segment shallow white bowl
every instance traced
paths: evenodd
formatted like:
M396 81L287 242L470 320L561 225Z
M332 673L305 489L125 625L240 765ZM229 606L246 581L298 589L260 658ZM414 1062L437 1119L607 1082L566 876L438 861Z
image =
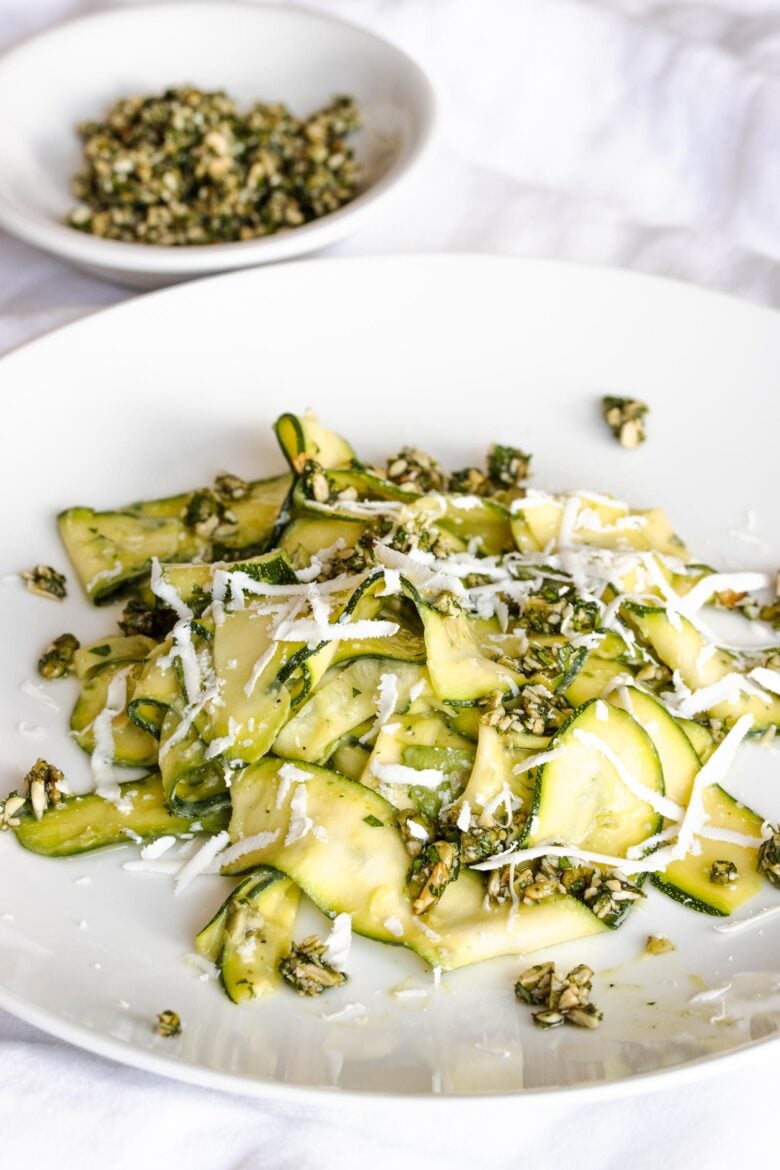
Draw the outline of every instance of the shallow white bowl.
M96 275L136 287L151 288L202 275L286 259L319 249L353 232L411 172L431 136L435 105L432 87L418 66L394 46L355 26L303 9L247 4L230 0L147 5L102 12L54 27L13 49L0 60L0 226L23 240L55 254ZM357 97L365 118L354 142L365 175L360 195L347 206L312 223L257 240L202 246L167 247L103 240L72 229L61 221L75 201L69 190L72 176L80 169L81 145L74 128L80 121L101 118L112 101L128 94L154 92L186 81L206 89L224 89L242 105L257 100L282 101L303 116L342 92Z

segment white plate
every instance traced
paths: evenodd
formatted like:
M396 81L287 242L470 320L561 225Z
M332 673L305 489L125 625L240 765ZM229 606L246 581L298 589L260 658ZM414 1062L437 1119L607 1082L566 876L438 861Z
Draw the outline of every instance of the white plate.
M780 318L766 310L658 279L552 263L472 257L406 258L317 262L231 275L136 300L59 331L4 359L3 572L42 561L65 568L52 517L62 506L80 503L106 506L207 482L222 467L249 476L281 467L268 426L280 410L313 407L370 459L413 441L441 454L451 466L477 461L490 440L515 441L533 451L537 483L556 489L586 486L628 497L639 506L662 504L702 558L721 565L776 566L780 544L770 484L776 439ZM777 919L741 935L718 934L711 920L681 908L653 890L620 932L558 949L561 964L587 961L599 972L595 997L606 1013L599 1031L539 1033L511 994L522 960L501 960L445 976L439 989L414 954L357 939L348 986L312 1003L288 994L239 1009L184 961L196 929L220 902L226 882L204 877L174 900L169 878L128 874L120 865L132 848L58 862L26 854L7 836L0 838L0 1003L44 1028L117 1059L191 1080L263 1095L334 1087L366 1093L507 1093L591 1084L610 1092L643 1084L640 1074L671 1070L775 1036L779 1025ZM64 734L71 682L41 684L63 709L52 712L18 689L47 639L67 628L86 638L106 632L114 615L89 610L75 586L65 606L33 597L10 580L2 588L2 781L10 790L39 753L63 767L73 780L87 780L87 761ZM604 392L636 394L652 403L648 443L633 453L616 446L599 417L596 397ZM776 753L749 746L728 785L771 817L780 816ZM187 1022L182 1038L165 1041L152 1033L155 1013L170 1006ZM654 959L641 955L647 934L664 933L679 945L675 953ZM692 994L730 983L722 999L692 1007ZM46 728L39 742L16 733L20 720ZM339 1020L325 1017L354 1002L364 1005ZM401 985L423 990L418 998L391 995ZM768 886L760 904L780 901Z
M189 278L301 256L346 237L386 204L387 198L418 164L432 133L435 102L430 83L417 65L395 46L360 28L328 16L303 9L220 0L206 2L142 5L100 12L55 26L23 43L0 58L0 224L10 232L101 277L142 288L152 288ZM359 195L350 204L312 223L262 239L206 246L164 247L105 240L70 228L61 222L74 203L69 182L81 166L81 144L74 130L78 122L102 118L111 102L130 94L157 92L186 81L206 89L224 89L244 107L257 100L282 101L302 117L343 92L357 97L365 122L353 141L364 174Z

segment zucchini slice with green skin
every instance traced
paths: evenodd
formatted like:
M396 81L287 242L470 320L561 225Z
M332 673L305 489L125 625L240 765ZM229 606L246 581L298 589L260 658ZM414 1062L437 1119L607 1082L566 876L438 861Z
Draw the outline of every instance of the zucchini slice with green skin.
M665 795L681 805L687 805L696 775L700 769L701 763L687 736L677 722L655 698L633 687L620 688L609 695L608 702L626 711L644 728L657 750L663 773Z
M532 773L528 771L515 773L515 766L533 753L518 746L517 737L508 733L501 733L493 726L481 724L476 754L468 783L462 795L462 802L468 802L471 808L479 812L501 795L502 791L507 790L520 801L526 812L530 812L533 805L535 788Z
M673 863L662 873L651 875L653 884L660 890L689 908L712 915L728 916L761 890L764 881L758 870L758 848L696 836L694 849L684 859ZM761 838L762 818L736 800L717 784L703 789L702 800L708 819L708 828L721 828L754 838ZM733 882L720 886L709 879L715 861L730 861L736 868L738 876Z
M664 512L660 508L631 512L623 502L580 498L575 535L578 543L599 548L654 550L674 557L687 559L687 553L682 542L674 533ZM515 521L522 518L538 548L556 548L566 499L552 496L548 500L524 508L522 499L515 501L512 510Z
M140 779L120 784L120 806L94 794L68 797L57 805L50 806L38 821L29 810L22 813L20 825L15 830L18 842L27 850L51 857L67 857L118 844L126 844L137 837L150 841L165 835L180 836L193 833L192 820L171 812L167 805L159 775L151 774ZM203 816L199 832L214 833L224 830L229 820L228 810L221 811Z
M90 755L95 749L94 721L107 706L109 687L119 673L124 673L126 689L125 707L111 722L113 749L112 764L121 767L151 767L157 765L158 747L155 737L132 721L128 714L128 704L132 699L135 682L143 669L143 663L131 663L116 661L82 683L80 693L72 712L70 720L70 728L78 745Z
M144 661L156 648L158 644L152 639L139 634L129 636L110 636L77 650L74 656L74 670L77 677L82 681L90 679L105 669L128 663Z
M708 644L702 634L684 617L679 617L680 629L675 629L663 608L645 607L626 602L620 609L640 635L651 647L660 660L672 670L679 672L684 684L694 692L718 682L729 674L742 673L738 659L725 650L718 649L709 657L703 654ZM753 716L751 735L780 724L780 696L769 695L766 702L757 694L743 692L738 699L717 703L707 710L707 714L730 725L747 712Z
M356 660L365 657L423 665L426 661L426 651L424 638L418 633L401 627L396 634L379 638L366 638L353 641L343 641L336 644L336 650L332 660L333 665Z
M299 473L306 459L316 460L324 469L347 466L356 459L355 452L345 439L324 427L313 413L308 412L301 416L290 413L281 414L273 428L283 454L294 472Z
M199 558L206 560L245 558L264 550L276 531L280 512L291 488L291 477L283 475L249 484L247 493L242 499L229 501L229 509L236 518L229 537L217 542L187 526L184 519L189 504L197 493L191 492L164 499L135 503L116 511L98 511L83 507L70 508L60 514L58 521L61 538L88 598L96 605L107 604L147 578L152 560L186 562Z
M281 730L272 747L276 754L313 763L327 760L343 738L363 723L377 714L376 697L382 674L389 674L396 678L399 705L408 705L410 689L424 678L424 668L399 662L392 663L364 657L345 667L341 667L322 683Z
M218 695L204 704L194 721L197 731L208 746L207 755L217 755L232 768L254 762L265 755L287 719L290 709L290 691L276 679L290 649L286 645L272 641L271 633L275 619L273 615L258 615L248 608L225 613L223 620L215 626L210 652Z
M457 880L449 884L437 906L422 921L412 913L406 882L410 861L397 827L395 809L377 793L326 769L296 763L309 777L300 787L306 792L306 815L313 823L311 830L297 835L289 830L296 822L291 802L298 784L291 784L278 774L286 761L268 758L237 775L232 788L233 808L230 830L233 841L264 834L254 848L249 840L247 852L226 869L238 873L260 864L273 866L288 875L324 912L350 912L354 932L388 943L407 946L431 963L452 969L498 956L525 953L563 941L603 932L608 928L577 899L563 895L529 906L484 908L484 883L473 871L462 870ZM314 832L318 825L326 832Z
M299 567L309 565L315 555L341 542L345 549L353 549L366 527L366 522L355 518L349 519L345 518L333 519L324 517L302 516L292 521L285 529L280 538L279 545Z
M218 966L222 987L234 1004L261 997L279 990L283 983L278 969L280 961L291 949L294 927L300 900L300 890L290 879L272 869L264 868L242 881L225 901L211 920L195 938L195 950Z
M651 739L635 719L620 709L598 700L587 704L573 715L551 742L550 750L560 749L560 755L543 764L537 771L532 825L527 840L528 846L550 840L560 840L583 849L624 858L628 849L658 832L661 826L661 815L625 782L630 774L636 784L659 796L664 794L663 774L658 754ZM620 772L613 763L612 757L621 763Z
M678 718L676 723L683 730L702 763L706 762L714 750L716 745L712 732L705 726L693 720Z
M349 779L359 780L366 766L370 754L370 749L360 743L358 738L347 736L337 747L331 756L329 762L329 766Z
M493 693L514 693L527 681L521 674L486 657L482 653L464 612L457 607L452 613L443 613L427 604L413 586L404 582L405 593L414 601L423 624L428 672L434 691L440 701L454 706L473 705Z
M140 728L159 740L166 712L182 696L177 674L172 664L167 663L172 645L172 639L170 635L164 642L151 651L135 680L132 697L128 701L127 709L129 718Z
M574 706L578 707L601 696L616 677L628 673L624 664L613 658L604 658L594 651L586 655L575 675L561 688L566 699Z
M393 787L388 798L398 809L416 808L436 817L442 802L442 792L458 793L463 787L472 769L475 753L474 744L452 730L441 713L392 716L387 724L381 728L360 780L367 787L376 790L381 786L375 770L379 766L397 764L418 770L434 769L443 773L440 788L432 789L414 785Z
M275 549L267 554L232 563L167 564L162 566L162 580L176 590L183 602L191 606L197 605L200 613L211 600L213 577L217 570L223 569L230 573L240 573L254 581L274 585L297 585L297 577L286 553ZM230 590L226 599L230 600Z
M229 805L230 798L226 781L226 767L220 759L206 759L206 746L192 724L184 724L182 712L178 703L167 710L161 728L159 748L159 766L166 802L177 815L198 818Z
M401 523L410 523L416 530L422 526L456 538L461 548L465 549L472 540L476 540L479 551L485 555L498 555L515 549L509 511L495 500L457 494L442 494L422 496L408 504L401 516Z

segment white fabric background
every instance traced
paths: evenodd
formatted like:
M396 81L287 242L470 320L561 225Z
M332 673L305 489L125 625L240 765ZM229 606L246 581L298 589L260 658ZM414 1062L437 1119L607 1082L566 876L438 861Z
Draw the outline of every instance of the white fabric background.
M467 249L567 257L665 273L780 306L780 0L307 0L372 28L410 50L431 73L443 102L443 130L431 159L390 214L335 250L343 253ZM501 1116L482 1106L432 1104L428 1124L407 1124L402 1108L353 1110L335 1102L322 1109L284 1108L192 1088L113 1065L62 1044L0 1013L0 1164L81 1170L187 1165L187 1170L346 1170L367 1160L374 1170L404 1165L451 1170L483 1162L495 1170L521 1165L603 1170L742 1165L774 1148L774 1050L697 1083L612 1102L536 1104L532 1111L509 1106ZM63 322L132 294L81 274L0 234L0 352ZM0 0L0 48L58 18L99 6L83 0Z

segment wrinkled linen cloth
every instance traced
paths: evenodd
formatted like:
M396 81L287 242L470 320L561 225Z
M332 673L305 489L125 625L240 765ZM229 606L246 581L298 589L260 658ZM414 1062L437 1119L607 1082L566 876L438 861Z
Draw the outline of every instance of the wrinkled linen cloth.
M442 126L431 155L392 208L331 252L346 254L471 249L599 262L670 275L780 306L780 0L307 0L308 4L361 23L406 48L428 70L440 94ZM232 1096L163 1079L87 1054L0 1012L1 1165L82 1170L180 1166L190 1170L349 1170L354 1166L459 1170L467 1166L641 1170L744 1165L775 1148L775 1046L705 1072L606 1099L570 1095L531 1102L432 1101L425 1115L398 1104L283 1104ZM0 351L133 293L90 277L0 233ZM0 48L56 20L100 6L76 0L0 0Z

